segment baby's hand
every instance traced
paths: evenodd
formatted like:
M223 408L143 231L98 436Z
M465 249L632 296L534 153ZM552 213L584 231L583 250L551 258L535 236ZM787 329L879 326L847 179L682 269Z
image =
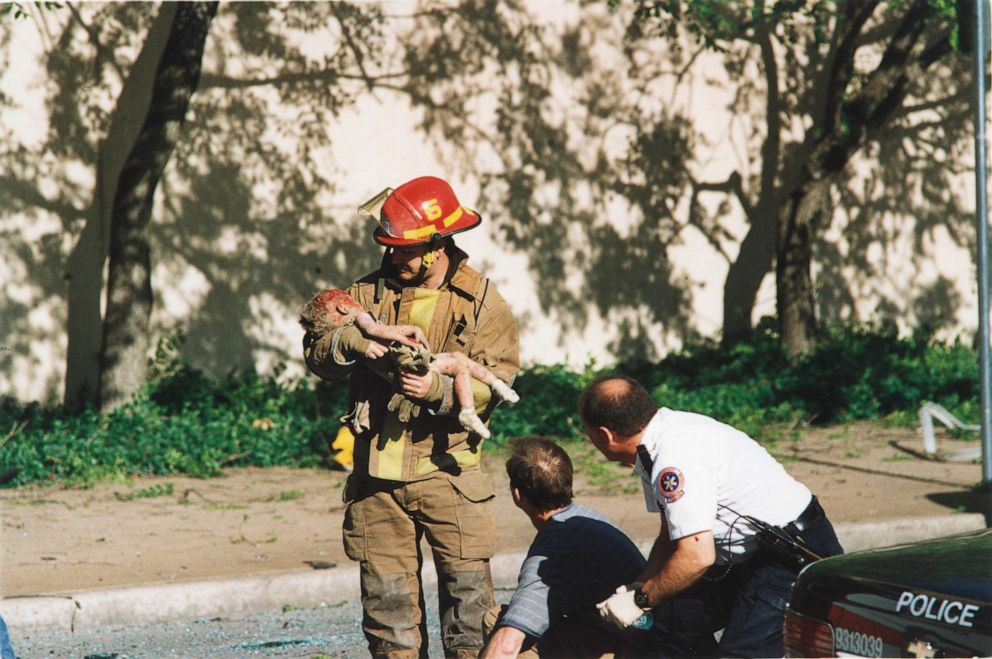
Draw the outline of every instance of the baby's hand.
M364 353L366 358L372 360L378 359L386 355L390 351L387 345L373 339L369 341L369 344Z
M418 351L425 349L427 345L427 339L425 334L420 327L413 325L396 325L392 326L384 326L382 338L392 340L412 348Z

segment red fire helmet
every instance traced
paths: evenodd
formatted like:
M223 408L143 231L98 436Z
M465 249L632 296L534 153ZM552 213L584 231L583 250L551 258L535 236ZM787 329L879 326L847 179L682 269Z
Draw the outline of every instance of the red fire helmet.
M431 243L440 238L458 233L476 227L481 221L479 214L462 206L448 183L441 178L427 176L414 179L394 189L386 188L359 208L359 213L376 220L379 224L372 236L377 243L388 246L413 246Z

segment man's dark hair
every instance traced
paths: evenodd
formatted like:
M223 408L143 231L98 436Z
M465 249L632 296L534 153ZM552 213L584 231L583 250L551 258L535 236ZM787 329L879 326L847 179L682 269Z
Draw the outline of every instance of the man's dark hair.
M658 410L658 405L645 388L635 380L625 376L613 374L599 376L586 386L579 399L579 414L584 423L594 428L605 427L619 435L628 437L635 435L645 429Z
M541 512L559 509L571 503L573 495L572 487L573 467L568 454L552 440L536 436L526 436L511 441L512 453L506 464L506 470L510 480L510 486L519 490L521 495L525 497Z

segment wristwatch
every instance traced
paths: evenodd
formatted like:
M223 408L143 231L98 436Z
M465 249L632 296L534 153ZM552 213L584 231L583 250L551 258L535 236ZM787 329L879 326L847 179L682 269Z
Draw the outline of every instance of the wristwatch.
M648 601L648 597L641 587L637 587L634 591L633 600L635 605L642 609L647 610L651 608L651 607Z

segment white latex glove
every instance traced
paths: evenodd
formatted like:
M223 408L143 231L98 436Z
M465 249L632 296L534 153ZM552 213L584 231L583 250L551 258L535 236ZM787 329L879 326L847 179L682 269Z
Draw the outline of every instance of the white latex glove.
M628 590L626 586L622 585L616 589L614 595L596 605L600 615L603 619L621 629L629 627L646 612L634 603L634 591Z

